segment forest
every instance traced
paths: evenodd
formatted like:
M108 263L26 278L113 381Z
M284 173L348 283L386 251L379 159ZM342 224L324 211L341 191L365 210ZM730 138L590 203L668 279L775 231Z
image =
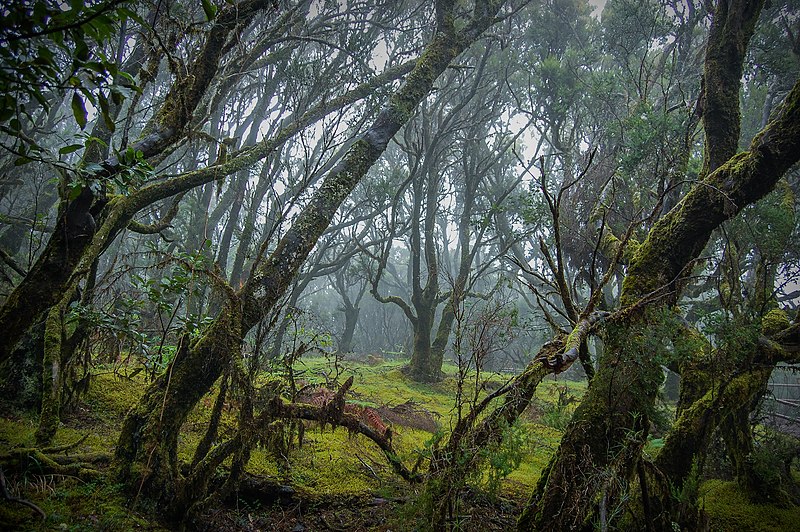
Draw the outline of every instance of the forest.
M9 530L548 531L787 531L800 523L800 169L800 6L799 0L14 0L0 4L0 528Z

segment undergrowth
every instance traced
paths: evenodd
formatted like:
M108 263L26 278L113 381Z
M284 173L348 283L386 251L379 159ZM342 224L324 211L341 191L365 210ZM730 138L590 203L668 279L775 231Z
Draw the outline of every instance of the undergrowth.
M403 482L392 471L379 449L365 438L349 434L344 429L306 425L302 446L291 446L283 456L263 449L254 450L247 470L288 486L311 508L329 506L337 501L382 499L413 503L418 489ZM506 443L497 447L497 453L484 461L487 469L471 478L467 493L473 502L464 503L465 512L484 496L509 511L526 500L555 450L578 400L586 388L584 383L548 379L539 386L533 405L510 431ZM11 494L31 500L48 515L45 521L26 506L0 504L0 529L43 530L160 530L156 519L131 511L128 498L116 486L105 484L102 477L93 483L41 474L34 467L7 476ZM400 370L402 362L387 362L377 365L347 361L337 379L340 383L352 375L355 382L348 402L380 410L405 406L405 422L386 421L391 426L394 446L404 463L411 467L426 451L435 435L448 435L455 417L454 399L455 379L451 376L434 385L411 382ZM86 438L72 453L112 452L123 417L141 396L146 384L141 374L129 378L101 369L94 375L89 392L73 410L67 412L53 442L56 447ZM800 517L796 510L750 504L734 484L713 480L701 485L701 497L716 530L742 529L761 530L788 530ZM190 461L206 426L217 393L216 389L197 404L180 435L179 458ZM0 419L0 451L33 445L37 417L34 412ZM303 386L335 386L327 358L308 358L296 364L296 377ZM232 519L252 519L259 511L263 517L276 509L238 500ZM220 432L222 439L235 427L235 408L229 404L224 411ZM386 522L403 531L403 511L395 504ZM494 374L485 381L485 389L492 390L506 382L510 375ZM414 415L425 416L427 431L404 423ZM444 367L452 376L456 367ZM273 523L265 517L263 523Z

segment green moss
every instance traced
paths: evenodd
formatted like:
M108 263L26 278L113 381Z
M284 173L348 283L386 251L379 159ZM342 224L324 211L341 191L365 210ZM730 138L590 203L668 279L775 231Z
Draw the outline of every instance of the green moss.
M761 327L763 334L770 336L775 334L788 327L791 323L785 311L778 309L772 309L762 319Z
M102 530L107 531L144 529L154 531L166 530L127 509L127 500L116 487L94 482L90 483L82 483L74 479L54 479L50 477L29 476L23 479L14 479L13 489L21 489L24 497L38 505L47 515L45 520L27 508L20 505L0 505L0 529L13 530L47 531L51 530L92 531Z
M756 532L779 532L795 529L797 524L800 520L800 507L781 508L771 505L753 504L735 482L731 482L719 480L712 480L702 483L700 490L700 501L710 518L712 531L746 530Z
M369 440L340 428L333 430L307 425L303 447L289 449L287 465L279 462L273 454L258 448L253 451L248 467L249 472L274 478L279 482L291 484L305 500L358 497L386 493L405 498L409 497L410 487L393 473L381 451ZM89 391L77 411L67 414L53 441L54 446L72 443L88 433L90 437L74 451L81 453L108 451L116 445L122 421L131 408L137 405L147 385L142 372L130 378L116 375L102 368L93 378ZM410 400L437 416L443 432L449 430L454 412L455 366L445 364L446 380L435 384L420 384L409 379L399 370L403 362L391 362L377 366L346 361L340 382L352 375L356 380L350 400L364 406L398 405ZM42 527L53 529L65 524L75 530L151 528L127 509L116 490L98 482L80 491L79 484L59 481L42 493L25 492L25 496L53 515ZM500 494L520 498L528 495L558 444L561 433L524 417L521 422L528 439L519 467L500 483ZM178 437L178 456L182 462L190 461L206 426L217 391L216 385L192 410ZM392 427L394 445L401 460L410 467L426 452L434 435L427 431L396 425ZM32 446L35 427L34 418L0 419L0 447ZM330 361L324 358L308 358L297 364L298 378L306 382L324 383L323 375L332 373ZM565 387L574 395L585 393L586 385L561 379L542 383L536 395L540 402L549 404L557 401L559 389ZM35 517L13 507L0 513L0 527L36 529ZM220 440L226 439L235 427L235 409L226 409L220 429ZM491 389L506 381L508 375L490 375ZM274 383L276 376L265 376L258 384ZM483 476L472 480L481 488Z
M102 417L117 418L127 413L138 401L142 395L147 384L143 371L132 377L127 377L102 370L92 377L92 382L85 400L86 404L91 407L95 414Z

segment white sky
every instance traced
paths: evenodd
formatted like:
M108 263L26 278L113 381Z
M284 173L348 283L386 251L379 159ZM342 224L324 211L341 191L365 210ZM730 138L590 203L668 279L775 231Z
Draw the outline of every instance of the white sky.
M590 5L594 6L594 9L592 13L595 16L600 16L605 5L608 0L589 0Z

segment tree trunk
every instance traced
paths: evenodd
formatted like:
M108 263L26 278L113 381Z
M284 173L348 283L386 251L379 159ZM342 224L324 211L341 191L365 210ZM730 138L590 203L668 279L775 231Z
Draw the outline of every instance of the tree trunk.
M360 312L359 308L351 304L344 307L345 325L338 346L338 352L342 354L352 352L353 350L353 343L355 330L357 325Z
M178 484L177 440L181 428L192 409L218 379L231 358L239 352L242 339L241 316L237 303L233 302L228 304L200 340L190 346L183 343L167 371L156 379L139 402L125 418L117 444L113 466L117 479L130 487L133 492L154 498L179 513L187 508L190 501L180 501L176 498L179 492Z
M441 353L438 358L433 353L431 340L435 315L435 306L425 301L421 301L415 305L417 319L414 325L414 332L412 356L408 366L404 370L409 377L418 382L439 382L442 377L441 370L442 366Z
M173 498L179 490L177 459L177 435L189 412L220 376L225 366L238 351L243 335L272 310L290 285L300 268L342 203L383 152L391 139L410 118L419 102L429 94L435 81L448 65L490 25L502 2L491 2L482 6L464 29L456 32L452 5L437 15L438 29L403 85L390 98L366 133L351 147L344 159L331 170L269 257L262 259L245 285L227 304L200 340L180 351L166 374L161 376L146 391L140 402L126 417L118 443L114 463L118 479L131 490L179 512L187 501L178 500L178 509Z
M736 215L742 208L766 195L785 171L800 158L800 83L796 83L789 95L780 115L754 139L749 151L735 156L693 188L673 210L655 224L630 266L623 284L622 304L630 307L627 317L609 329L605 353L596 376L567 430L547 478L533 496L519 522L520 530L551 528L560 529L588 527L598 492L611 480L623 483L631 479L647 429L647 419L661 381L660 367L641 341L658 308L676 301L686 269L704 248L713 230L726 220ZM652 309L644 312L640 309L643 305Z

